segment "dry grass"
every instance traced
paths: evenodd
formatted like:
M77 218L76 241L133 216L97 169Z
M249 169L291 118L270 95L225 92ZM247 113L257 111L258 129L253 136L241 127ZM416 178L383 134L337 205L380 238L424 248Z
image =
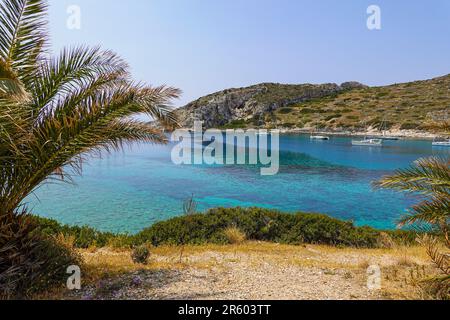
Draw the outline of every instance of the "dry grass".
M229 243L229 244L236 245L240 245L246 241L246 236L244 232L243 232L239 229L235 227L230 227L226 229L225 228L224 233L225 235Z
M245 242L240 245L217 245L185 246L186 261L179 264L179 247L163 246L151 249L152 258L150 263L146 266L135 266L130 257L130 250L124 249L113 249L83 250L82 253L87 265L98 270L103 270L114 273L127 272L139 269L182 268L189 267L210 268L222 262L217 257L234 259L235 254L253 258L254 263L267 262L283 265L295 265L307 267L343 268L354 269L365 269L372 264L379 264L383 266L411 266L429 264L428 258L425 250L417 246L398 249L358 249L346 248L342 249L334 247L316 245L298 246L256 242Z
M84 273L84 285L95 284L102 280L125 276L139 272L150 272L155 273L168 272L185 273L196 272L209 274L212 282L215 275L234 273L236 269L257 272L270 268L274 270L298 270L307 274L317 272L321 273L324 284L331 280L344 286L364 287L367 276L367 268L371 265L379 265L382 271L382 291L378 293L375 298L392 299L414 299L421 298L420 293L417 289L417 283L422 279L437 272L429 261L424 249L418 246L389 249L366 249L338 248L318 245L296 246L254 242L245 242L239 245L221 245L185 246L184 259L180 264L179 257L179 247L164 246L150 249L152 258L148 265L135 265L131 259L129 250L108 249L84 250L82 252L87 268ZM271 281L272 274L267 273L267 281ZM353 295L361 298L361 291ZM252 281L252 279L246 279L241 281ZM286 288L286 293L291 289ZM278 293L283 296L283 291ZM182 284L187 286L186 282Z

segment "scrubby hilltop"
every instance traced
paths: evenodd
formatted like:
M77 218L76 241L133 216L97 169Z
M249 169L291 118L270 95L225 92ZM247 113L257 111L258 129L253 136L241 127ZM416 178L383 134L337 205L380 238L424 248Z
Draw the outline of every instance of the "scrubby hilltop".
M310 84L292 85L265 83L243 88L229 89L200 98L177 111L183 125L187 127L192 126L194 119L203 120L207 128L217 127L222 128L243 128L256 127L298 129L320 128L334 130L352 130L378 128L383 123L384 128L425 130L424 123L431 119L442 119L447 117L447 113L450 108L450 75L429 80L412 82L381 87L369 87L357 82L348 82L340 85L334 84L327 84L315 85Z

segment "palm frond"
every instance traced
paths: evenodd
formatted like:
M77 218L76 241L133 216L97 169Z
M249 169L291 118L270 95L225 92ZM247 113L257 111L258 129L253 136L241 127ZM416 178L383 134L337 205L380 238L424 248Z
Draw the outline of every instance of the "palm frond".
M89 154L102 150L110 151L120 149L125 142L142 141L162 143L166 142L165 136L157 129L148 124L129 119L132 114L147 112L149 104L141 104L143 97L155 103L166 101L172 97L172 91L167 91L167 98L160 90L155 97L150 96L154 91L147 87L142 93L142 88L128 85L110 87L106 90L93 90L93 94L87 95L80 101L70 105L71 98L54 112L45 114L37 125L33 126L33 132L26 141L26 146L28 159L17 167L23 169L20 173L24 182L12 193L19 194L19 199L30 193L44 181L50 177L57 179L70 179L70 175L63 168L71 168L76 173L80 173L84 155ZM65 111L59 113L60 109Z
M450 194L445 197L434 197L430 200L426 200L412 207L410 214L402 218L400 222L400 227L408 224L413 224L419 222L425 222L438 225L442 223L449 223L450 213Z
M91 49L83 47L77 47L70 49L64 49L58 58L52 59L42 63L39 69L37 78L33 82L33 86L30 90L34 98L34 104L36 109L48 112L47 107L53 103L57 103L59 99L63 99L68 96L74 95L74 92L85 92L90 84L95 83L98 85L101 80L110 84L113 82L127 82L129 75L128 70L128 65L114 53L109 51L101 51L99 47Z
M47 24L46 19L47 1L41 0L5 0L0 3L0 58L13 70L17 73L22 82L26 83L32 79L38 63L45 48L47 40Z
M418 238L417 241L425 247L430 258L441 271L448 276L450 275L450 255L441 251L439 247L439 243L438 238L427 235Z
M399 191L416 192L431 195L437 192L448 193L450 189L450 161L436 157L430 157L432 158L420 159L414 163L416 165L404 170L398 170L394 175L385 177L375 184L376 187L394 189Z
M7 65L1 58L0 60L0 99L9 99L13 101L17 101L28 102L30 95L26 91L25 87L18 77Z
M180 90L172 87L160 86L155 88L145 88L141 90L137 98L137 102L145 107L145 113L149 115L152 119L158 121L164 126L170 128L179 127L178 119L170 104L171 100L178 98L182 92Z

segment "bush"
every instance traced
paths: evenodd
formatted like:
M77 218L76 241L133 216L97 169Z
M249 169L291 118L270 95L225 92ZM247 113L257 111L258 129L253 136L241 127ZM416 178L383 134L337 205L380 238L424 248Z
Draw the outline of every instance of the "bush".
M353 223L335 219L325 215L301 213L284 213L274 210L255 208L217 208L209 211L205 214L196 214L174 218L154 224L135 235L118 235L110 233L103 233L88 227L75 227L63 226L52 220L37 218L32 219L41 223L40 230L44 230L49 235L62 234L66 237L74 237L74 246L78 248L85 248L95 245L99 247L110 246L121 248L131 248L145 244L157 246L162 245L198 245L210 243L215 244L227 244L231 241L223 231L231 227L235 227L245 234L247 240L251 240L290 244L312 243L356 247L377 247L385 245L380 231L369 227L355 227ZM391 238L394 243L406 245L415 243L416 232L397 230L384 232Z
M286 128L293 128L298 126L297 124L293 123L284 123L282 126Z
M42 235L37 227L29 216L22 214L20 215L15 215L10 218L3 218L0 222L0 299L23 299L31 297L35 293L51 289L56 287L65 285L67 277L66 271L69 266L74 265L81 266L81 259L73 249L66 245L58 241L56 237Z
M317 113L317 110L310 108L303 108L302 110L301 108L301 113L304 114L312 114Z
M239 129L246 128L247 126L247 122L244 120L235 120L227 124L222 127L224 129Z
M292 108L288 107L283 107L285 108L281 108L279 111L280 114L290 114L293 110Z
M40 217L32 216L31 218L34 224L38 225L40 230L41 234L50 236L60 234L67 236L72 236L76 239L74 245L76 248L103 247L109 245L113 242L117 242L119 236L112 233L98 231L90 227L84 226L76 226L60 225L57 221ZM126 240L121 237L122 242L121 246L125 246ZM127 245L131 245L128 242Z
M290 244L312 243L361 247L377 247L380 232L372 228L366 227L356 227L350 222L346 222L331 218L325 215L299 213L295 214L285 214L277 211L257 208L234 208L228 209L220 208L213 209L203 215L194 215L190 217L189 232L184 229L188 228L184 217L179 217L163 222L158 223L134 236L133 243L142 244L148 242L156 246L161 245L180 245L180 239L187 236L186 243L195 245L208 243L225 244L229 242L223 231L233 225L247 235L247 240L256 240Z
M330 115L324 118L326 119L323 120L328 121L332 120L338 118L339 118L343 115L339 114L333 114L331 115Z
M346 119L351 120L358 120L360 119L359 116L353 115L350 115L346 116Z
M131 256L134 263L139 264L144 264L144 265L148 263L148 259L150 255L150 252L147 246L145 245L141 245L133 249Z
M229 244L239 245L246 241L246 235L242 231L235 227L230 227L224 230L224 234Z
M419 124L410 122L405 122L407 123L403 123L400 128L402 130L413 130L418 128L419 126Z

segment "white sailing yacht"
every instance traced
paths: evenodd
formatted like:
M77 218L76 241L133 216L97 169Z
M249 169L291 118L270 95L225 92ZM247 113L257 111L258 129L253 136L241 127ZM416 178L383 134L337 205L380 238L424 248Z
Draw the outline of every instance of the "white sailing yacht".
M450 139L447 140L439 141L434 140L432 144L435 147L450 147Z
M352 143L353 146L361 146L378 147L382 147L383 143L382 139L371 139L365 138L362 140L353 140Z
M311 135L310 139L313 140L324 140L322 141L330 140L330 137L321 135Z
M328 136L317 134L318 131L316 127L316 133L312 132L310 138L312 140L319 140L326 141L330 140L330 137Z

